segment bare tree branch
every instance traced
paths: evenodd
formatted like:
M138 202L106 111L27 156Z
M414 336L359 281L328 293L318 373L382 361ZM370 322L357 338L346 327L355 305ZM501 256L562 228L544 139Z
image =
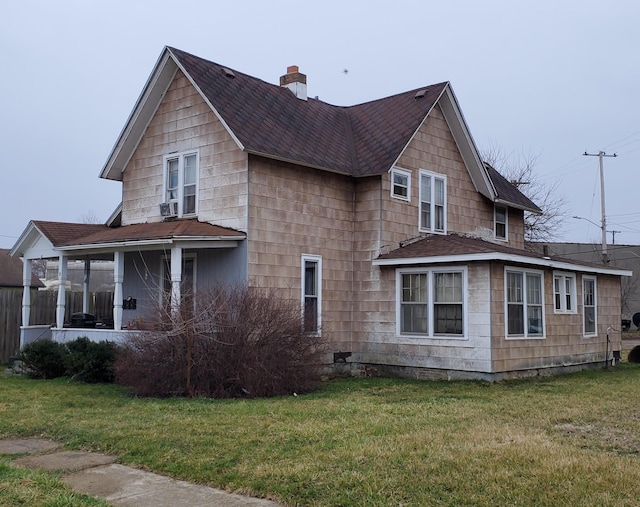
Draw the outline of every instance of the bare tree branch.
M492 143L486 150L481 150L482 159L491 165L542 210L542 214L537 214L525 211L524 216L525 238L526 242L546 242L560 239L567 215L567 200L559 191L559 182L549 183L541 180L534 170L540 156L531 152L519 154L507 154L499 147Z

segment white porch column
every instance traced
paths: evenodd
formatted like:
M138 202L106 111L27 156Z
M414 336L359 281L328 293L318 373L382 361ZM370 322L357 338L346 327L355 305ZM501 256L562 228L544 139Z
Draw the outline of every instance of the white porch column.
M182 265L182 248L177 246L176 246L171 249L171 307L172 313L176 312L179 307L181 296Z
M30 298L30 292L32 272L32 259L23 259L23 285L22 308L22 326L29 326L30 322L30 307L31 303Z
M89 298L90 294L89 290L90 274L90 260L84 260L84 268L83 291L83 313L89 313Z
M114 330L122 330L122 321L123 311L122 307L123 301L123 289L122 287L124 275L124 252L120 251L116 251L114 254L114 303L113 310Z
M58 292L56 318L56 327L61 330L64 326L65 308L66 300L65 296L67 275L67 257L63 255L59 255L58 278Z

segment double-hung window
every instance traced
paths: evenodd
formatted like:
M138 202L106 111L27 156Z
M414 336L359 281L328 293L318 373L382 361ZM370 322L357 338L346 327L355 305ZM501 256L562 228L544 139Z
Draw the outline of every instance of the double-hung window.
M464 299L466 279L466 270L434 269L419 268L398 270L397 275L397 299L398 303L397 320L397 331L399 335L432 336L446 336L463 337L465 330L465 304Z
M420 170L420 177L419 194L420 192L419 227L421 231L426 231L443 233L446 232L446 177L422 170Z
M197 213L198 156L197 152L173 154L165 157L165 194L166 202L176 202L178 206L178 216L193 215Z
M543 276L541 272L535 271L529 271L512 268L507 268L505 272L505 279L506 333L507 337L544 338L544 319Z
M507 218L508 216L506 207L496 205L494 208L494 226L495 238L501 240L507 240Z
M583 330L584 336L593 336L597 335L597 305L596 282L596 278L592 277L583 276L583 296L584 328Z
M308 255L302 255L302 271L301 275L302 289L301 293L303 318L303 328L305 332L317 334L320 333L321 325L322 293L322 259L320 256Z
M411 199L411 172L394 167L391 172L392 183L391 186L391 195L395 198L410 201Z
M554 313L576 313L576 278L574 274L568 273L554 273Z

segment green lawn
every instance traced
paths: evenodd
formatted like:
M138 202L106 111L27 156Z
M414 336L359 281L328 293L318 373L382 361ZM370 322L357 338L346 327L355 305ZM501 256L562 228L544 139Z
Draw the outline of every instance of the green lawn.
M0 378L0 437L48 437L64 443L69 448L118 454L121 463L236 492L270 498L284 505L317 506L594 506L640 505L640 365L623 364L611 370L492 384L476 382L436 382L383 379L347 379L327 383L315 394L274 399L225 401L174 399L159 400L130 398L117 386L79 384L65 380L39 381L13 377ZM9 457L0 458L0 505L67 505L48 498L61 492L13 468ZM16 498L27 490L39 501L20 503ZM99 505L80 498L68 505Z

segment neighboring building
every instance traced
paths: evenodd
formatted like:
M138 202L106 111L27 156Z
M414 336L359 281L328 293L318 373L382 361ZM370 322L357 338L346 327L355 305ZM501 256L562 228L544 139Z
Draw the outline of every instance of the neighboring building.
M621 315L624 320L631 321L634 315L640 312L640 245L607 244L607 265L615 268L628 270L633 272L633 276L623 278L621 288ZM529 243L535 252L543 252L545 246L552 254L572 259L579 262L589 262L595 264L602 264L602 245L593 243L568 243L555 242L551 243Z
M23 277L23 263L20 259L9 257L9 249L0 249L0 363L4 363L17 352L20 342L20 329L22 301L25 284ZM33 274L27 280L28 293L44 286Z
M306 77L292 66L277 86L173 48L164 49L101 173L101 177L122 182L122 203L105 226L31 221L11 252L29 261L38 258L114 260L114 330L95 330L94 338L121 336L124 322L145 318L145 313L168 294L176 305L185 286L196 294L216 284L240 282L277 289L301 302L306 330L320 333L329 345L325 365L345 356L353 368L371 365L380 372L422 378L498 378L536 374L549 368L561 371L603 363L610 351L606 330L620 321L620 283L629 271L525 252L523 212L541 210L491 167L483 165L450 84L440 83L351 107L337 107L306 96ZM60 299L55 339L68 340L74 332L63 328L64 302ZM620 333L612 332L609 339L620 341ZM124 299L137 301L133 309Z

